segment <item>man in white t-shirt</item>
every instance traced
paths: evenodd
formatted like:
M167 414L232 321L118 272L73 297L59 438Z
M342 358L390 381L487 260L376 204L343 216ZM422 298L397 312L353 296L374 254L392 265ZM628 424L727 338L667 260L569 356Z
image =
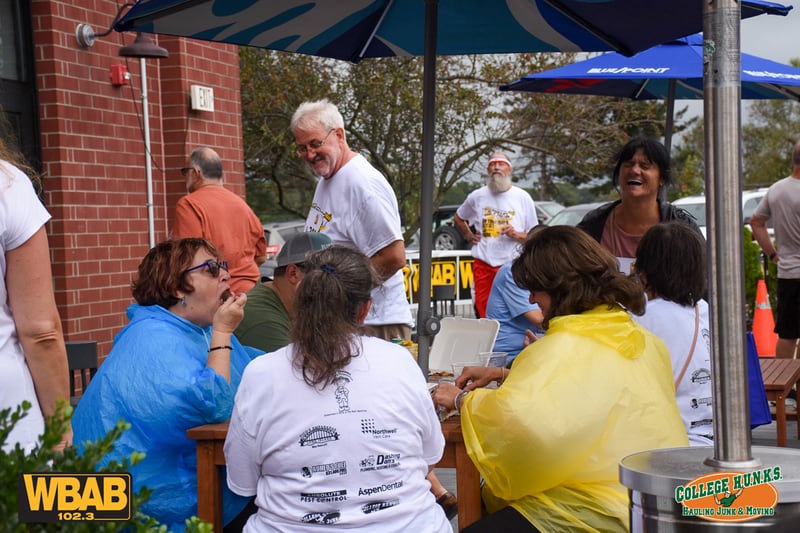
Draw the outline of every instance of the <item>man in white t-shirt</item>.
M472 192L458 209L454 218L455 226L472 245L473 267L473 281L475 305L479 317L486 317L486 308L494 277L501 266L515 258L518 254L519 245L525 241L528 231L537 225L538 221L533 200L527 192L511 184L512 165L507 155L500 152L491 154L487 168L488 180L486 185ZM470 225L480 229L475 232L471 231Z
M357 249L369 257L384 281L371 292L372 303L362 329L364 334L388 340L399 338L410 340L412 317L406 298L402 269L406 262L405 251L396 196L386 178L362 156L350 149L346 141L343 117L334 104L324 99L301 104L292 116L290 129L295 138L297 156L303 158L315 174L320 177L306 223L306 231L325 232L336 245L342 245ZM450 518L456 509L455 497L448 492L431 471L428 478L432 486L431 490Z
M402 269L406 262L405 251L396 196L386 178L362 156L350 149L346 140L343 118L335 105L325 99L301 104L291 119L290 128L295 138L297 155L304 159L314 173L320 177L306 223L306 231L324 232L336 244L357 249L369 257L384 282L372 292L372 305L364 324L364 333L388 340L395 338L410 339L412 319L405 292Z

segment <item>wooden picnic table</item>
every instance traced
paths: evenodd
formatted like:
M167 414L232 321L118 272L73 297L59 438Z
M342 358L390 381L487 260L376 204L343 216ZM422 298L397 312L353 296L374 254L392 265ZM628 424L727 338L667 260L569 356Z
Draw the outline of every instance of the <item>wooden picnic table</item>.
M777 446L783 447L787 446L787 417L785 401L793 387L800 381L800 360L794 359L787 359L769 357L759 359L767 400L775 402L775 411L774 416L777 427ZM800 440L800 421L798 421L798 437Z
M197 471L198 517L214 525L214 531L222 532L222 515L221 488L223 482L221 468L225 463L223 448L228 429L228 422L198 426L187 431L187 436L197 442ZM453 417L441 423L445 441L445 447L442 459L436 466L440 468L456 468L456 490L459 501L458 512L459 530L478 520L481 516L480 478L477 470L467 454L458 417Z

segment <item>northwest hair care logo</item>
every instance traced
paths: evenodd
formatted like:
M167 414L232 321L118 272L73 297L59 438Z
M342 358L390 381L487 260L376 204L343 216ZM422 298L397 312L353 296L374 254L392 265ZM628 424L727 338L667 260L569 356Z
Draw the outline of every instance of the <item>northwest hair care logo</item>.
M745 473L717 472L701 476L684 485L678 486L675 490L675 501L682 504L682 516L694 516L714 522L743 522L753 520L762 516L773 516L778 499L778 490L771 484L781 479L781 468L777 466Z

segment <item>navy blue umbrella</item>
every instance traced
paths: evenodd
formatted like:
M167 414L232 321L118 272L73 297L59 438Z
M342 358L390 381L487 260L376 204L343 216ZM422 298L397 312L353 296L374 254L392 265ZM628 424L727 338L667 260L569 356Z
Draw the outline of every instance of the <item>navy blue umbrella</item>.
M696 34L647 49L631 57L612 52L564 66L529 75L500 87L501 91L519 91L566 94L599 95L629 98L635 100L668 99L667 126L665 130L665 143L669 147L672 128L672 109L675 99L703 99L703 38ZM791 99L800 100L800 69L744 53L741 56L741 99Z
M662 42L700 31L703 27L703 2L696 0L645 1L639 0L513 0L497 1L475 0L139 0L113 27L118 31L134 31L177 36L307 54L357 62L367 57L424 56L422 171L420 222L422 228L431 228L434 176L435 60L437 55L566 51L599 51L616 50L631 54ZM438 321L430 315L430 277L420 277L417 325L420 367L427 373L429 342L438 330ZM786 16L791 7L760 0L742 0L741 18L767 13ZM422 231L420 241L420 271L430 272L432 240L430 231Z
M702 27L702 4L696 0L644 1L638 0L523 0L490 1L481 0L140 0L114 27L119 31L134 31L181 36L353 61L368 57L423 56L426 36L433 32L438 55L561 51L601 51L616 50L629 55L659 43L700 31ZM791 7L758 0L744 0L741 7L742 19L765 13L786 15ZM439 28L425 28L427 4L437 8Z

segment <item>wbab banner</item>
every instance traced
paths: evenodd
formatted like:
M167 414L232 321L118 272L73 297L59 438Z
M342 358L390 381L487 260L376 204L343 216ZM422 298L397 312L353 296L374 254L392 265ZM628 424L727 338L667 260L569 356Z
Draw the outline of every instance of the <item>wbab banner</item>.
M464 303L472 300L473 275L472 271L473 259L469 251L433 251L431 269L431 287L439 285L449 285L453 287L454 295L456 302ZM407 252L407 263L403 270L405 288L407 300L411 304L416 304L418 300L419 281L421 274L419 264L419 252Z
M30 523L84 521L126 521L131 519L131 476L127 473L117 474L87 473L23 473L18 476L18 512L20 521Z

